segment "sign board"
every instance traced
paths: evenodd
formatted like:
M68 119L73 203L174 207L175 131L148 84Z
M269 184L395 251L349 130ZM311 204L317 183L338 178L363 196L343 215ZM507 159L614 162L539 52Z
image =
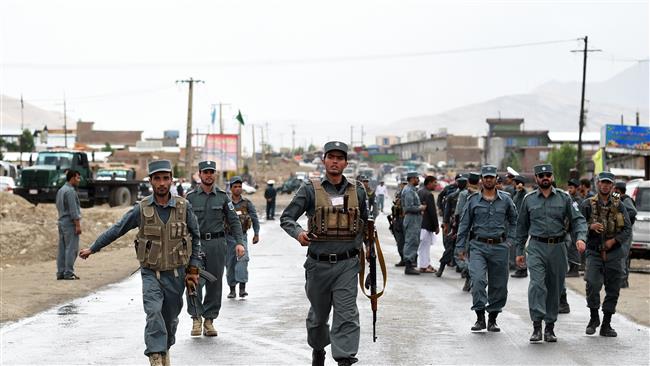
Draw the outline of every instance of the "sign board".
M238 148L238 135L234 134L208 134L205 139L205 143L203 149L202 160L212 160L216 162L216 171L231 171L233 172L237 170Z
M623 149L639 151L650 151L650 127L625 125L611 125L609 124L602 127L601 134L601 146L606 148L609 152L610 149Z

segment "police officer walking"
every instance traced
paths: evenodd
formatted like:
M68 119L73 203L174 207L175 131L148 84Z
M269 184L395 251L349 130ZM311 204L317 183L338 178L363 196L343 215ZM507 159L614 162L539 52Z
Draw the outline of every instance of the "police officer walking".
M611 317L615 312L621 284L625 275L625 266L624 262L631 233L631 224L627 210L618 195L614 196L613 191L614 175L609 172L601 172L598 176L598 194L588 199L584 200L580 207L581 212L587 220L589 227L587 238L586 265L585 273L587 306L590 310L590 320L586 329L586 334L590 335L595 333L596 329L600 324L600 335L607 337L616 337L617 333L611 326ZM606 296L602 304L603 321L601 326L598 311L600 307L600 293L604 283Z
M253 245L259 243L259 235L260 227L257 212L254 204L249 199L242 197L242 177L236 176L230 180L231 199L242 228L242 241L244 246L245 252L244 256L237 256L236 249L237 242L232 230L228 227L226 231L226 239L228 246L226 266L227 270L226 276L230 291L227 298L235 298L236 294L236 285L239 284L239 296L242 298L247 296L246 287L248 280L248 264L250 256L247 245L247 232L252 226L254 234L252 240Z
M468 175L468 182L467 189L459 191L456 205L454 209L454 214L456 225L457 227L460 222L461 216L464 210L468 196L479 191L480 174L475 172L470 172ZM458 257L456 261L457 265L461 272L461 276L465 278L465 282L462 289L464 292L469 292L471 288L471 275L469 272L469 260L471 249L472 248L466 247L464 251L464 255L462 257ZM458 251L459 247L456 247L456 251Z
M404 251L405 274L410 275L419 275L420 273L416 268L417 264L416 259L419 246L420 233L422 220L422 213L427 207L420 202L419 196L417 193L417 188L419 184L419 176L417 172L412 171L407 173L407 179L408 185L402 190L401 197L402 208L405 215L403 221L405 238Z
M308 248L306 261L304 265L306 281L305 288L310 307L306 322L308 343L312 349L312 365L324 365L325 357L325 347L331 343L332 355L339 365L350 365L356 362L360 336L359 315L356 299L359 268L359 255L363 239L365 223L368 217L366 202L366 192L360 183L348 179L342 174L347 165L348 146L344 142L333 141L325 144L324 149L323 161L326 171L325 177L321 179L311 179L301 186L281 216L281 227L292 237ZM308 219L309 230L303 229L296 221L306 212ZM333 322L331 330L328 323L330 312L334 308Z
M179 314L183 305L184 286L193 287L199 282L200 250L199 228L191 206L184 198L171 195L170 190L172 183L172 166L169 160L150 161L148 168L150 180L154 193L139 202L115 224L99 236L90 247L82 250L78 256L84 259L99 251L132 229L139 228L135 248L140 266L144 310L146 314L145 339L146 348L144 353L148 356L151 366L170 366L169 349L174 343Z
M483 186L482 190L469 196L460 221L457 245L460 251L459 255L463 258L468 241L472 253L469 264L470 277L472 281L471 289L473 300L472 310L476 311L477 319L471 330L476 331L486 329L485 316L486 309L489 315L487 330L491 332L500 332L495 320L505 305L507 298L508 266L509 243L515 242L515 231L508 229L516 227L517 217L516 209L509 195L505 192L496 190L496 166L487 165L482 167L481 171Z
M626 182L620 181L615 183L614 190L616 193L620 195L620 199L627 211L629 216L632 227L633 227L636 221L637 211L636 206L634 200L630 196L626 194ZM625 275L620 288L629 288L628 277L629 277L630 261L631 261L630 254L632 235L630 237L624 248L627 248L626 255L625 263L626 263Z
M204 269L216 277L217 281L206 283L202 279L196 290L196 295L193 299L187 293L187 310L193 321L191 336L200 336L203 325L203 336L217 336L218 332L214 327L214 321L219 315L222 299L222 281L228 249L225 237L225 229L227 224L234 241L232 246L237 257L243 258L246 252L243 243L242 227L234 206L227 194L215 184L216 163L212 161L201 161L199 165L200 186L186 194L186 198L192 205L200 228L202 248L204 255ZM205 295L202 293L205 286Z
M56 276L57 280L78 280L79 278L74 272L74 265L79 249L79 237L81 233L81 216L79 199L76 190L81 180L80 173L75 170L71 169L66 172L66 183L57 191L56 200L56 206L58 213L58 239L59 237L57 260L57 271Z
M534 329L530 341L537 342L542 341L542 320L546 323L543 337L546 342L557 342L554 330L554 325L558 315L559 299L566 272L567 262L565 241L567 237L565 230L565 221L568 220L579 251L583 252L585 248L586 223L577 206L568 195L552 187L553 173L551 164L542 164L534 167L535 179L539 188L526 195L519 210L515 244L517 248L517 266L525 266L524 247L529 236L531 240L526 248L530 279L528 291L529 310Z
M405 266L404 255L404 241L405 239L403 222L404 216L401 200L401 192L406 187L407 183L405 179L401 179L395 195L391 209L391 215L388 216L391 231L396 241L397 250L401 260L394 265L397 267L401 267Z
M457 174L455 178L455 190L450 190L441 203L443 207L443 222L442 226L443 230L443 244L445 249L439 261L440 263L439 267L435 275L441 277L445 268L450 262L454 262L455 245L457 236L458 219L454 214L460 192L467 188L467 177L462 174Z

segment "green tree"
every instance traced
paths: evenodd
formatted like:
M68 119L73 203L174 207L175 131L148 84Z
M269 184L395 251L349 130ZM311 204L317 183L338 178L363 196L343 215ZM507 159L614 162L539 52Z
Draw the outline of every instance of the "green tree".
M113 152L114 150L109 142L105 142L105 146L101 149L101 151L106 152Z
M503 160L502 164L503 168L509 166L515 170L518 171L522 170L521 169L521 163L520 159L519 154L514 151L511 151Z
M313 152L317 150L316 146L312 144L311 143L308 147L308 151L311 152Z
M173 176L176 177L185 177L185 172L184 168L178 166L178 164L174 164L173 169Z
M569 143L565 143L558 149L553 149L548 156L547 162L553 165L553 169L556 181L558 186L564 186L569 178L571 169L575 168L577 160L577 150Z
M27 129L24 129L20 137L19 138L19 149L21 149L23 153L24 152L32 152L34 149L34 137L31 132Z

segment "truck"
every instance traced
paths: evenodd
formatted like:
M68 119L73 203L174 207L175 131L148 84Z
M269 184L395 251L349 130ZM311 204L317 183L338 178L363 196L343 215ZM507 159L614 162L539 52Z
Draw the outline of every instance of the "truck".
M103 177L95 179L86 153L82 151L43 151L38 153L35 165L24 168L14 190L15 194L19 195L33 204L55 202L58 189L66 182L66 173L70 168L79 172L81 176L81 181L77 190L80 201L81 207L91 207L96 204L108 203L112 207L134 205L138 196L138 188L144 181L134 179L134 175L126 173L122 179L107 179ZM114 175L112 170L109 178L116 178L118 173Z

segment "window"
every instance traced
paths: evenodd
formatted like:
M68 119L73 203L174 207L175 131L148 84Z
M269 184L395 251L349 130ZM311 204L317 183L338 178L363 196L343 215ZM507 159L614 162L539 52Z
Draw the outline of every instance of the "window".
M515 139L513 138L507 138L506 141L506 146L515 146L516 144Z
M539 146L539 138L535 137L536 138L529 138L528 141L528 146Z

